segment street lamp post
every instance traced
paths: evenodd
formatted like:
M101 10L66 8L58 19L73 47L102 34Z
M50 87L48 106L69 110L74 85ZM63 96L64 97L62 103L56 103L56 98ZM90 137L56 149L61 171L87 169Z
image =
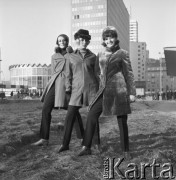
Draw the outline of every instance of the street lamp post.
M2 82L1 77L1 72L2 74L1 67L1 62L2 60L0 58L0 84Z
M162 59L160 51L159 54L161 56L159 56L160 70L160 100L162 100Z
M2 62L1 55L1 47L0 50L0 84L2 82L1 77L1 72L2 74L1 69L1 60Z

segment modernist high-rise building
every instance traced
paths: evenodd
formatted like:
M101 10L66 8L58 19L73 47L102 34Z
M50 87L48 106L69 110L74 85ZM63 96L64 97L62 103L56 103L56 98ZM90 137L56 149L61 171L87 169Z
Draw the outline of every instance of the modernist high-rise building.
M130 32L130 41L138 42L138 22L136 20L130 19L130 28L129 26Z
M146 61L148 60L149 56L149 51L147 50L147 46L145 42L135 42L131 41L130 44L130 57L134 74L134 78L136 83L136 87L143 88L145 89L146 87L146 82L145 84L146 78Z
M130 19L129 29L130 31L130 57L133 70L134 74L135 84L136 84L136 88L144 88L146 91L146 63L149 57L149 52L146 47L147 47L146 43L144 42L139 42L138 39L138 23L136 20L132 19Z
M119 33L120 46L124 49L129 51L129 14L127 10L123 1L124 0L72 0L72 33L71 37L72 41L72 46L74 46L74 38L73 38L76 31L80 29L85 29L89 30L90 34L92 37L89 47L94 53L96 53L100 51L102 47L101 44L102 40L101 36L103 28L107 26L112 26L116 27Z

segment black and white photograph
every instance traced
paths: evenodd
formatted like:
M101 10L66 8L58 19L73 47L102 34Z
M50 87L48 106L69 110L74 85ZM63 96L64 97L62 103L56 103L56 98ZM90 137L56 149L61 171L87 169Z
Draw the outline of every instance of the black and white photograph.
M176 179L176 0L170 0L0 0L0 145L0 180L99 180L112 179L116 180L129 179L144 179L149 180Z

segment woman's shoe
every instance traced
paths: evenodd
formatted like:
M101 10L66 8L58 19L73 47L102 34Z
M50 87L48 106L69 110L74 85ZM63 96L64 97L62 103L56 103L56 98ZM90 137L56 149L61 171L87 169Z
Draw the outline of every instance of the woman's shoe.
M40 140L36 142L31 144L33 146L48 146L49 142L48 140L44 139L40 139Z
M67 146L61 145L58 151L58 153L68 150L69 150L69 146Z
M83 146L79 154L78 155L78 156L91 155L91 149L85 146Z
M59 131L63 131L64 129L64 124L61 122L60 122L57 124L58 128Z

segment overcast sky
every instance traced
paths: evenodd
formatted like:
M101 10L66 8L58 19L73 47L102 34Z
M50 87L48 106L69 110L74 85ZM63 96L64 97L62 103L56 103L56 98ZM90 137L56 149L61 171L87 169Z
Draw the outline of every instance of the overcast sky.
M70 36L71 32L71 0L0 0L0 37L1 59L3 60L1 64L2 76L2 81L9 80L10 73L8 69L9 65L18 64L33 63L50 64L51 56L53 54L55 45L56 38L59 34L64 33ZM147 47L151 58L159 58L159 52L163 52L163 47L172 46L176 46L176 0L124 0L127 9L131 9L132 18L138 21L139 29L139 41L143 41L147 43Z

